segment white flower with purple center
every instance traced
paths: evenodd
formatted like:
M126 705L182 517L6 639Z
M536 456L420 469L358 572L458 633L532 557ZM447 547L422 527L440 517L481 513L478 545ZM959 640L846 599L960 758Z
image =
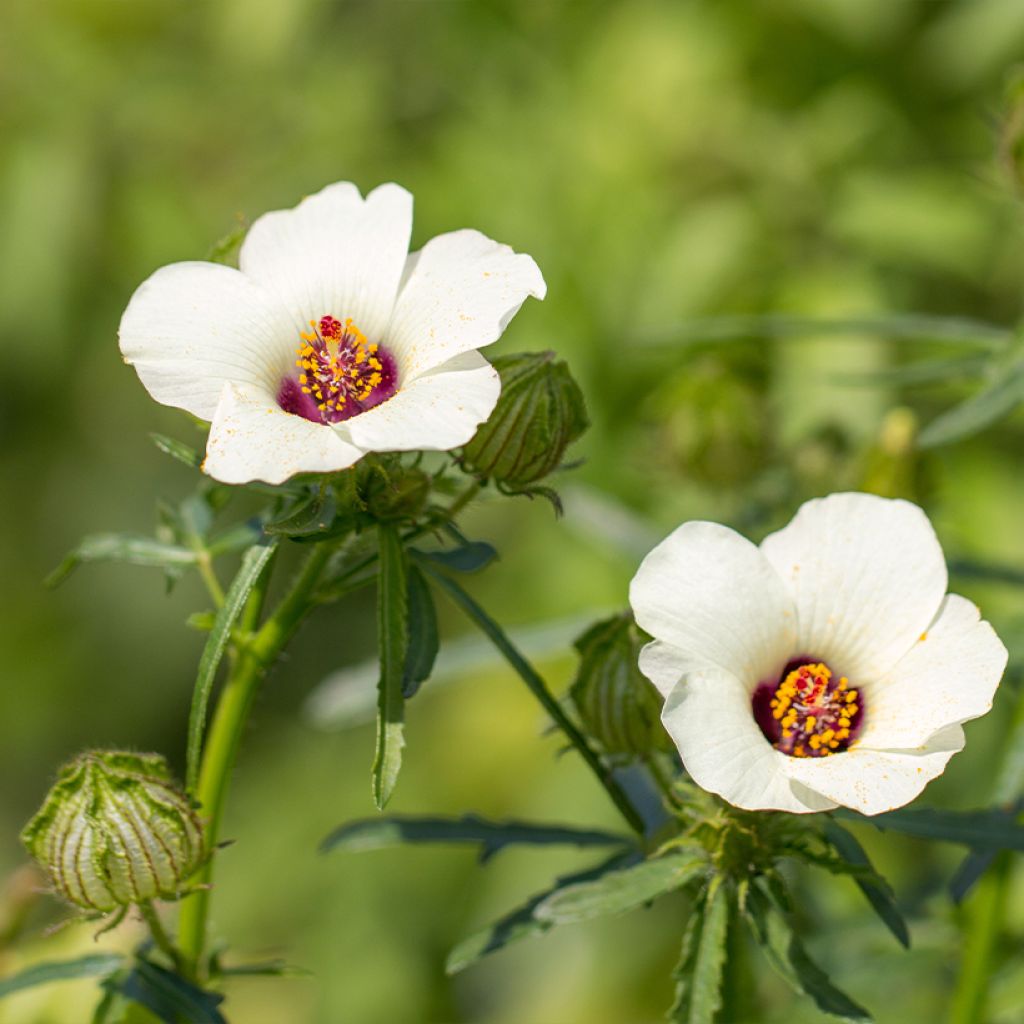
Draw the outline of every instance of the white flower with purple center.
M909 502L853 493L807 501L790 523L757 546L725 526L702 521L683 524L645 558L632 583L630 597L637 623L655 638L640 654L640 668L666 698L662 719L695 783L741 808L810 812L845 806L871 815L911 802L965 744L962 723L987 713L1007 661L1007 650L971 601L947 592L947 572L941 547L924 512Z
M238 269L207 262L181 262L158 269L133 295L120 324L120 349L154 399L211 422L204 470L227 483L282 482L296 473L340 471L374 451L449 450L468 442L497 403L499 376L477 350L497 340L529 294L543 299L546 285L534 260L469 229L440 235L411 255L412 196L395 184L382 185L363 198L352 183L332 184L290 210L270 212L253 223L241 246Z

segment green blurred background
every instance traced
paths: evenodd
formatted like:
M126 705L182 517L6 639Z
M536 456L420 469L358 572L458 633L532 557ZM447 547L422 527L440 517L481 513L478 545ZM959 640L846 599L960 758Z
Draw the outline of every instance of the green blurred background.
M746 2L547 0L5 0L0 9L0 489L6 521L0 537L0 876L24 863L16 837L62 760L92 744L160 749L181 765L188 700L202 638L183 623L206 599L190 578L167 597L159 572L116 566L86 567L55 593L40 581L84 532L150 529L155 496L184 497L194 481L147 440L153 429L196 440L187 418L153 404L116 350L116 322L134 287L162 263L200 257L233 226L337 180L402 182L417 198L414 243L468 225L536 256L550 296L523 309L498 349L552 348L569 360L587 394L594 427L577 449L586 464L563 481L568 516L558 523L542 502L481 503L467 518L473 535L495 542L505 558L470 586L509 626L563 623L623 605L628 581L646 547L686 517L716 517L760 536L810 495L850 486L902 494L927 504L949 555L1024 565L1022 420L920 458L907 452L907 433L970 392L959 374L914 392L841 380L940 352L873 336L682 345L677 334L696 315L771 312L832 316L914 310L1016 323L1024 264L1024 231L1006 128L1006 82L1024 46L1024 6L1016 0L750 0ZM238 983L228 1006L242 1024L432 1022L623 1024L658 1020L670 1000L670 972L686 907L669 901L619 920L561 929L447 981L443 957L457 940L585 859L578 853L510 851L482 869L466 851L439 849L319 857L315 844L339 821L370 814L371 728L329 729L309 716L307 701L327 674L373 655L372 608L353 600L316 623L334 643L297 641L267 686L244 750L226 832L238 841L221 855L215 926L241 953L283 955L314 977ZM405 767L393 810L461 812L615 825L615 813L572 755L563 756L527 692L499 666L487 662L427 686L409 708ZM872 833L863 836L912 919L914 950L900 952L848 883L803 879L808 940L839 982L886 1022L941 1020L957 974L960 918L944 892L958 853ZM1016 695L1011 682L927 799L965 808L986 801ZM89 1019L88 985L21 995L0 1005L4 1024L78 1024ZM1020 886L1015 882L992 1019L1024 1020L1024 987L1010 957L1024 935ZM42 938L53 908L33 912L26 946L0 950L0 972L33 958L93 947L88 926ZM1015 647L1024 626L1018 591L964 584ZM819 1016L761 973L764 1021L814 1021ZM567 646L541 662L556 687L570 680L574 662ZM445 637L456 639L466 626L445 609Z

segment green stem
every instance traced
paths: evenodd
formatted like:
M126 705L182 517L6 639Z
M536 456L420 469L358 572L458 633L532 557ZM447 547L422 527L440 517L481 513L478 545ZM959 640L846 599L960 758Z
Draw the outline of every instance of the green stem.
M972 1024L987 1019L986 1012L990 984L994 969L993 962L1003 930L1012 868L1011 856L1008 851L1002 851L994 863L979 881L967 909L968 915L959 976L951 1007L950 1024Z
M515 647L500 626L452 579L438 572L426 562L420 562L421 568L438 583L490 640L524 682L584 760L630 826L642 837L647 833L644 822L627 795L585 737L552 694L541 676Z
M316 544L289 592L240 654L221 694L205 744L196 795L205 819L208 848L216 854L230 780L252 704L264 675L280 653L312 603L311 594L333 551L333 544ZM193 975L201 976L201 962L205 947L214 860L212 856L194 878L198 890L183 902L180 915L179 940L186 963Z
M219 608L224 604L225 594L214 569L208 552L204 550L197 550L197 568L216 607Z
M150 901L139 905L139 910L150 931L156 946L168 956L175 968L180 970L182 966L182 957L163 925L157 912Z
M470 486L451 503L447 510L449 518L453 520L477 495L480 491L482 486L479 481L474 481Z

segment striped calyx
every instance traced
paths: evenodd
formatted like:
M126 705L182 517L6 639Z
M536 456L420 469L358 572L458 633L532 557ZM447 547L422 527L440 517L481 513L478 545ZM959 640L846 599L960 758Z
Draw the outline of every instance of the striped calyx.
M75 905L89 911L102 913L156 899L173 900L187 893L187 882L205 858L203 827L188 797L176 786L164 758L158 755L118 751L89 751L63 767L42 808L22 831L22 842L48 874L56 892Z
M463 450L461 460L465 469L479 477L491 479L509 489L517 490L538 482L559 467L568 446L585 432L589 424L582 393L564 361L556 360L553 352L514 354L497 358L492 362L501 379L501 394L494 411Z
M661 700L655 688L638 670L638 654L645 642L630 615L624 614L596 623L574 642L581 659L576 679L570 691L570 696L579 717L589 733L598 741L606 754L628 758L641 757L656 749L671 750L671 741L660 722Z

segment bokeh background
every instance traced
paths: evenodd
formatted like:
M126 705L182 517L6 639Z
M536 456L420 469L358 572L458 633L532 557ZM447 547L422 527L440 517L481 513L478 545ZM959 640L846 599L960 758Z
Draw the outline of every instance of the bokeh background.
M594 427L577 448L585 463L561 482L568 514L558 523L542 501L481 502L467 524L505 557L470 587L509 626L547 629L539 660L556 688L572 679L572 630L625 600L627 582L646 548L684 518L715 517L760 536L812 495L850 486L909 496L928 506L950 557L1024 567L1024 421L1015 416L978 438L918 455L907 444L916 429L976 387L959 363L932 386L907 389L878 372L948 349L902 343L876 333L702 342L696 316L768 312L835 317L915 311L1015 324L1019 316L1024 247L1008 88L1024 45L1024 6L1015 0L752 0L748 2L540 0L6 0L0 7L0 878L24 864L16 837L63 759L92 744L160 749L181 766L187 706L202 640L184 621L206 598L191 578L167 595L159 572L122 566L88 566L52 593L40 581L85 532L150 529L157 495L181 499L194 481L147 440L154 429L197 442L191 422L152 403L116 351L116 322L135 285L164 262L202 257L218 237L333 180L400 181L417 196L416 244L439 232L470 225L535 256L549 281L549 299L524 307L497 350L552 348L569 360L587 394ZM281 955L313 976L237 983L231 1019L251 1024L470 1022L474 1024L619 1024L660 1020L686 906L673 903L590 927L566 927L446 980L443 957L455 941L586 859L577 852L508 851L483 868L464 850L424 848L322 857L316 843L338 822L371 814L372 731L309 710L325 676L373 656L373 610L362 599L325 612L318 625L334 642L296 643L265 689L239 767L219 873L215 928L244 955ZM616 814L571 754L564 756L525 689L492 660L473 659L429 684L409 707L407 759L393 810L481 813L614 826ZM863 837L912 920L914 949L901 952L846 883L801 876L808 941L836 979L886 1023L943 1019L958 971L962 917L945 891L959 853L868 831ZM991 716L968 727L968 746L925 799L958 808L987 802L1017 701L1012 673ZM0 970L93 945L88 926L42 936L56 909L34 907L16 948L8 925L25 879L14 876L0 906ZM0 1003L0 1022L75 1024L88 1020L90 987L72 984ZM1024 935L1020 881L1013 879L991 1020L1024 1020L1024 981L1011 956ZM1021 590L960 580L1019 651ZM758 980L765 1021L819 1020L762 970ZM444 637L456 643L467 627L445 608Z

